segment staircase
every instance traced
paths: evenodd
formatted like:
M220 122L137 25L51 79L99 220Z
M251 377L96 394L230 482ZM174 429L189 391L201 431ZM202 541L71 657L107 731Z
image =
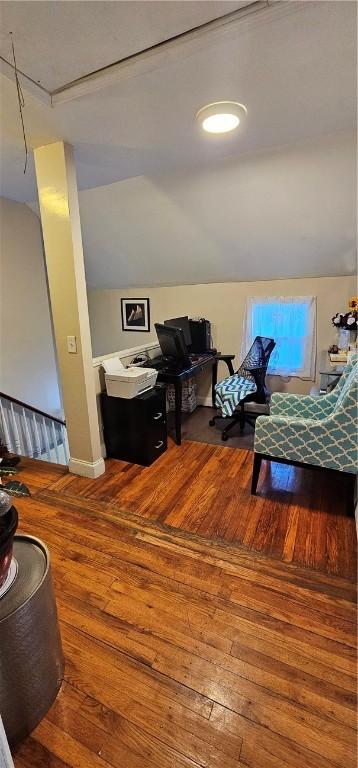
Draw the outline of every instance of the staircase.
M54 463L67 465L69 461L69 452L66 425L64 421L4 393L0 392L0 443L5 446L9 452L16 454Z

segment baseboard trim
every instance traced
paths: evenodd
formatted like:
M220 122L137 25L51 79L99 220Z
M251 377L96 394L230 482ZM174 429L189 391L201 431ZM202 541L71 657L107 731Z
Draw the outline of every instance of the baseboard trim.
M69 471L74 474L90 478L95 479L100 476L105 472L105 464L103 458L98 459L97 461L93 463L71 457L69 463Z

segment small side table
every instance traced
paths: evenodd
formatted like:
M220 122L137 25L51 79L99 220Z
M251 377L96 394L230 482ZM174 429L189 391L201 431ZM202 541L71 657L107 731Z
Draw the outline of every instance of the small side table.
M319 370L320 376L320 394L326 394L333 389L344 371L345 363L337 363L337 365L333 365L330 361L329 354L326 352L322 352L321 361Z
M64 662L57 618L57 612L52 583L49 552L46 547L40 540L30 536L18 535L14 537L13 564L17 571L16 577L9 589L0 599L0 710L9 744L13 745L30 734L47 712L57 695L63 678Z

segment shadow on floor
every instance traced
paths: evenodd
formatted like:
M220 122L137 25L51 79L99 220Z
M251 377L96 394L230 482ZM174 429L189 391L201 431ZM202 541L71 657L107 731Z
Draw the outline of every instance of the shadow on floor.
M229 419L218 419L214 427L209 427L209 420L217 413L216 409L203 406L198 406L192 414L182 414L182 439L205 443L225 447L234 448L253 449L254 439L254 429L247 423L243 432L241 432L238 424L234 427L227 442L221 441L221 432L228 423ZM170 433L173 434L173 415L171 412L168 416L168 425Z

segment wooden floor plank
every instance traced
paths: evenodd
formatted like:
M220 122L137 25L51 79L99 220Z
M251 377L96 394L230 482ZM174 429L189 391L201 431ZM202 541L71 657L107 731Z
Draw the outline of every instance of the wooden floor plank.
M264 462L258 497L250 496L252 451L196 443L187 441L181 446L174 445L150 467L144 468L110 460L105 478L94 480L72 476L57 478L52 486L54 490L86 498L116 501L130 512L191 532L197 532L212 539L216 536L228 541L242 544L255 551L262 551L277 558L295 562L327 572L339 574L354 581L356 573L356 547L354 519L345 514L346 486L344 477L333 478L327 473L315 474L310 470ZM340 537L339 556L336 543L337 530Z
M153 697L151 701L143 702L133 686L130 693L115 687L107 679L104 687L104 667L99 673L95 667L88 686L93 695L87 695L77 711L96 726L111 734L122 729L123 723L130 723L141 731L159 741L182 756L187 757L200 765L209 764L216 768L235 768L240 755L242 740L239 736L223 734L219 727L205 719L179 706L174 700L165 717L159 702ZM66 698L60 698L65 716L68 711ZM110 706L106 706L106 702L110 702Z
M129 566L118 562L114 563L109 557L105 567L109 570L107 584L111 583L113 591L118 591L118 585L124 583L147 589L149 598L153 589L165 595L169 594L189 598L194 607L199 607L204 612L212 617L214 608L220 608L224 610L228 603L224 600L162 576L153 572L147 573L133 564ZM247 653L250 648L279 661L287 662L304 671L313 674L317 674L324 679L353 692L355 691L355 683L354 678L344 674L340 669L337 673L333 667L326 665L316 659L312 659L310 652L310 645L307 645L306 653L300 652L296 649L293 655L289 646L260 637L255 634L244 634L241 628L239 635L234 632L230 635L237 650L244 642ZM82 561L85 556L80 545L76 545L75 552L67 551L67 555L71 560L71 572L74 576L78 573L89 576L93 584L96 572L92 558ZM66 591L66 586L71 595L83 600L83 596L78 593L76 578L60 582L58 567L55 573L61 585L61 598ZM60 563L61 568L66 561L63 557L58 557L58 537L49 537L52 545L53 560L55 564ZM223 624L219 627L221 634L227 634L228 626ZM97 604L90 596L87 601L93 605ZM332 600L328 600L326 604L329 611ZM344 601L342 612L345 606L350 604ZM50 533L46 532L47 538Z
M269 560L264 557L264 553L249 551L225 542L221 542L219 551L216 551L216 541L201 537L199 544L202 553L206 549L205 559L208 560L207 553L215 554L216 559L225 559L227 563L231 562L235 564L245 562L249 565L253 564L262 571L270 562L269 569L271 573L284 574L285 578L290 574L297 574L302 580L306 580L311 589L316 589L316 584L330 585L330 593L356 601L356 590L354 582L350 583L345 579L336 575L332 577L326 572L316 571L314 582L302 567L290 563L288 567L281 559ZM186 547L193 551L198 550L198 537L190 534L190 532L176 529L172 530L157 521L144 518L115 505L87 498L85 504L88 514L96 513L92 515L94 520L99 515L130 528L145 531L145 537L149 534L173 543L177 546L178 539L184 539ZM62 508L68 507L72 512L77 508L80 512L84 502L78 497L67 494L61 497ZM45 490L36 495L36 499L47 503L54 508L59 502L56 493L50 490ZM352 553L354 553L354 538L351 542ZM226 544L224 549L222 543Z
M93 525L100 522L101 518L105 518L114 523L130 530L137 529L137 537L156 545L179 552L185 558L192 557L210 563L214 562L225 570L236 571L238 565L244 564L248 567L253 567L262 573L268 573L297 583L297 579L313 592L318 590L323 584L327 593L356 602L356 586L339 577L316 571L312 580L311 572L291 564L287 565L279 560L270 560L259 553L248 552L246 549L228 546L217 548L215 542L197 538L183 531L172 532L151 521L145 521L139 516L127 513L123 510L98 501L94 502L87 499L85 504L86 512L92 519ZM44 491L40 493L31 503L34 509L45 501L44 509L54 509L60 505L62 513L66 518L66 508L70 510L69 522L77 522L84 503L78 497L66 496L59 500L53 492ZM60 530L60 525L57 525L59 535L64 534L71 540L68 528ZM21 509L22 499L17 502ZM92 537L90 543L91 548L94 542ZM27 506L30 515L32 509ZM55 510L51 517L56 517ZM99 545L96 551L101 551Z
M243 763L251 768L263 768L267 765L282 768L317 768L332 768L337 764L310 750L302 747L298 747L295 741L278 735L267 728L263 728L257 723L219 704L215 703L210 718L212 722L218 723L229 732L233 732L241 735L243 739L243 744L240 758Z
M91 691L96 693L97 696L103 697L102 689L105 681L105 688L108 689L108 676L106 676L106 667L110 676L111 668L109 661L110 657L108 652L103 649L99 649L97 653L94 653L94 644L84 641L79 655L74 646L72 651L75 664L85 664L87 658L87 663L91 668ZM306 736L309 744L312 736L310 731L311 725L315 722L315 718L311 714L308 720L308 724L303 729L300 721L304 715L300 712L297 718L291 716L289 732L296 729L303 730L303 740ZM329 723L325 725L321 720L316 730L318 742L319 740L319 734L325 733L326 743L335 755L337 749L336 738L331 734L335 732L330 729ZM280 711L280 703L278 700L274 701L274 709L268 708L264 694L261 699L265 707L265 714L261 716L267 719L270 714L272 718L274 713L278 708L279 714L277 718L276 727L284 728L284 725L277 725L281 719L286 723L287 711L281 707L281 714ZM346 729L341 724L337 730L342 737L346 733L346 743L350 744L351 748L354 743L354 735L353 730L347 742L348 729ZM241 707L243 699L240 695L239 697L235 697L236 705ZM100 690L94 687L97 674L98 676ZM105 696L109 696L113 702L113 692L108 693L107 689ZM225 695L225 688L221 685L220 696ZM92 660L100 657L101 661L97 670L97 662ZM226 696L231 695L231 700L233 700L233 694L227 688ZM252 710L253 707L252 702L247 700ZM192 679L196 680L193 674ZM285 718L282 717L285 711ZM67 651L69 649L66 643ZM116 663L119 661L117 658ZM135 688L135 682L133 687Z
M296 768L353 768L356 763L356 595L353 573L355 561L351 522L342 512L326 511L322 487L315 488L309 477L306 489L299 474L276 466L264 469L261 487L270 498L249 499L250 454L219 447L185 444L170 451L150 469L140 469L122 462L108 461L108 474L97 481L70 476L66 471L26 460L25 473L34 495L17 501L21 530L39 536L49 545L65 661L65 679L55 704L30 737L15 749L15 768ZM179 481L174 472L175 461L180 464ZM242 505L242 516L237 514L237 504Z

